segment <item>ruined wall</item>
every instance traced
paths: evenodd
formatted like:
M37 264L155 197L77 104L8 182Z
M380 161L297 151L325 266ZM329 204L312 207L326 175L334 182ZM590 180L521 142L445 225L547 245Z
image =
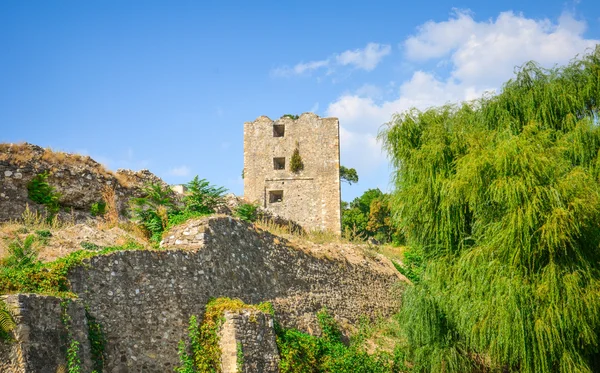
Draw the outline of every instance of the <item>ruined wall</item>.
M30 144L0 144L0 222L20 218L28 204L32 210L44 211L44 207L28 199L27 183L38 174L48 171L48 182L61 195L60 203L63 208L60 213L63 219L70 220L72 211L74 220L79 221L84 220L90 216L91 205L102 200L101 190L106 186L113 187L116 193L117 207L122 215L126 212L128 200L132 197L141 197L140 187L149 182L164 182L146 169L136 172L128 170L118 170L115 174L109 171L89 157L52 151Z
M401 277L388 261L380 259L365 258L351 262L340 259L317 258L287 243L282 239L257 229L251 225L228 217L213 217L189 222L174 229L163 243L164 251L126 251L93 258L69 275L73 290L84 304L88 305L90 312L104 328L108 342L106 349L106 372L170 372L179 361L176 354L178 341L185 338L190 315L203 316L205 306L210 298L225 297L239 298L249 305L271 300L277 317L285 327L297 327L308 332L319 333L314 313L326 306L343 325L356 322L360 316L389 315L397 310L399 298L393 289Z
M82 372L91 372L90 345L88 339L88 331L84 308L81 302L75 300L66 302L58 298L31 294L18 294L0 297L0 299L4 300L13 314L17 326L14 332L15 340L9 343L0 342L0 372L7 373L39 373L46 372L50 373L61 372L60 367L66 368L67 354L67 349L72 340L79 342L79 351L78 356L81 361Z
M252 373L256 372L267 373L279 373L279 356L273 322L271 315L253 309L244 309L239 311L226 311L224 315L225 321L219 333L219 346L221 350L222 373ZM242 371L238 372L241 365Z
M339 234L341 230L339 165L340 161L339 148L339 122L337 118L321 118L311 113L304 113L296 120L284 117L274 121L263 115L253 122L244 123L244 197L251 202L257 201L264 207L276 214L295 221L307 229L328 230ZM290 170L290 161L297 144L305 168L296 174ZM270 201L269 196L270 191L283 191L283 201ZM285 169L275 169L274 162L275 157L285 157ZM284 136L274 137L274 125L284 126Z

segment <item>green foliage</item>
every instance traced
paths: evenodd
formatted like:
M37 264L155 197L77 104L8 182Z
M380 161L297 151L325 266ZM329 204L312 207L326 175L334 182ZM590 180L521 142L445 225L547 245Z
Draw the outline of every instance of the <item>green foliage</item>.
M214 186L204 179L200 179L196 175L193 180L186 184L187 192L184 198L185 210L191 212L206 214L213 213L218 205L222 203L224 194L227 190L226 188Z
M67 373L81 373L81 367L80 369L81 362L79 356L79 344L76 340L72 340L67 350Z
M418 283L420 281L424 267L424 261L420 251L414 248L405 251L403 256L403 260L401 264L394 261L392 262L396 269L414 283Z
M385 373L407 371L404 362L404 356L399 350L393 355L382 352L369 354L357 344L345 345L342 341L342 335L336 321L323 309L318 313L317 317L322 330L322 337L317 337L306 334L294 329L284 329L276 324L277 342L280 353L280 372L285 373L325 372L348 373L354 372L363 373Z
M258 212L259 206L256 204L247 203L243 203L238 206L235 211L234 215L243 220L249 222L255 222L258 218Z
M290 160L290 169L293 173L297 173L303 170L304 169L304 165L301 157L299 152L298 143L297 145L293 152L292 156Z
M103 216L106 212L106 202L102 201L92 203L91 207L90 212L92 216Z
M369 189L363 193L360 197L355 198L349 205L346 202L345 208L342 208L342 228L344 235L353 238L358 238L365 239L372 237L383 243L393 242L399 244L403 241L403 237L397 229L391 219L390 200L389 195L383 193L378 189Z
M243 346L241 342L237 342L236 349L236 358L237 366L237 373L243 373L244 359Z
M289 114L285 114L281 117L291 118L289 119L295 120L299 119L299 116L297 115Z
M16 324L5 302L0 299L0 342L4 341L8 341L12 340L12 336L11 331L15 328Z
M38 253L34 246L36 239L36 235L29 235L23 240L17 238L8 245L8 251L9 255L0 263L2 266L12 268L18 270L35 266L38 261L37 257Z
M87 241L82 241L81 243L80 241L80 246L84 249L90 251L98 251L102 249L103 247L91 242Z
M50 186L47 180L49 175L47 171L36 175L32 179L27 185L29 199L37 203L44 205L51 216L55 215L60 209L59 198L60 200L60 194L56 192L54 187Z
M157 242L161 240L163 232L167 226L169 214L178 212L173 196L173 192L166 186L164 186L160 183L149 183L142 188L143 197L131 199L133 217L142 228L148 232L152 240Z
M418 247L423 259L423 269L418 283L408 288L403 297L402 319L416 372L466 372L478 370L516 372L590 372L599 370L600 290L600 226L600 127L598 123L598 104L600 100L600 46L592 53L576 60L566 67L544 70L534 63L524 64L515 78L505 84L500 94L459 106L447 106L397 115L380 136L395 168L392 215L413 247Z
M218 332L225 319L223 315L224 311L233 311L251 308L268 313L272 313L272 308L270 304L266 303L262 303L258 305L246 305L240 299L219 298L210 300L207 305L202 324L199 325L195 316L191 316L188 331L188 336L189 340L187 344L183 341L179 341L178 352L180 360L180 366L176 367L175 371L179 373L217 373L221 372L221 351L219 347L219 339Z
M94 256L107 254L111 252L125 250L138 250L144 248L136 243L131 242L121 246L107 247L98 252L92 252L85 250L79 250L55 261L47 263L42 263L36 260L33 264L25 266L8 266L5 264L0 265L0 294L15 293L35 293L65 297L72 296L67 275L70 270L75 267L81 265L83 260Z
M196 176L193 180L186 184L187 191L183 199L184 204L183 208L179 208L176 203L173 192L169 188L158 183L152 183L145 186L142 190L144 197L132 199L132 209L133 217L143 229L147 231L152 241L159 242L162 238L162 233L170 227L182 223L191 218L199 217L214 213L216 207L221 203L226 189L222 187L217 187L212 185L207 181Z
M340 180L344 182L346 182L350 185L354 183L358 183L359 179L358 175L355 169L353 168L347 168L343 166L340 166L340 171L339 169L340 176Z
M87 306L85 311L88 327L88 339L90 343L91 350L91 354L93 365L93 371L97 373L102 373L104 366L104 354L106 346L107 341L101 325L97 321L88 311Z

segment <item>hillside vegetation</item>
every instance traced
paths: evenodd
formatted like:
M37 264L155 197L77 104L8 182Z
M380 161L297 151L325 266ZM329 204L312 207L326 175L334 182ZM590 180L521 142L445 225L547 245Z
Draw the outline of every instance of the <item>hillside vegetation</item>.
M505 84L500 94L457 106L450 105L396 115L380 135L395 168L392 212L396 223L406 238L412 255L423 260L412 267L414 283L405 294L401 318L415 372L463 372L478 371L521 372L599 372L600 292L600 179L600 130L598 114L600 99L600 47L593 52L574 60L568 66L546 70L531 61L520 68L515 78Z

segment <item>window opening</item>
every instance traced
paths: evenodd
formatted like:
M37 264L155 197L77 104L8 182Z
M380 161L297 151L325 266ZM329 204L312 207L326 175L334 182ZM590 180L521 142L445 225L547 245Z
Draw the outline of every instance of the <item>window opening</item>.
M276 190L272 191L269 191L269 203L273 203L282 202L283 198L283 191L281 190Z
M274 168L274 170L284 170L285 168L285 157L275 157L277 158L273 158Z
M285 131L285 125L273 125L273 136L276 137L284 137Z

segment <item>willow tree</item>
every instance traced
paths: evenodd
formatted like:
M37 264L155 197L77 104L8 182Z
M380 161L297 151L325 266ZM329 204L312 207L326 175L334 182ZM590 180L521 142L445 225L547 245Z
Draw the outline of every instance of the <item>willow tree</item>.
M414 251L423 255L425 266L420 279L405 292L401 316L416 371L447 372L490 371L533 372L585 372L600 371L600 162L600 47L593 52L572 61L568 66L546 70L532 62L523 66L498 94L460 105L433 108L423 111L413 110L396 116L379 134L394 165L393 215Z

